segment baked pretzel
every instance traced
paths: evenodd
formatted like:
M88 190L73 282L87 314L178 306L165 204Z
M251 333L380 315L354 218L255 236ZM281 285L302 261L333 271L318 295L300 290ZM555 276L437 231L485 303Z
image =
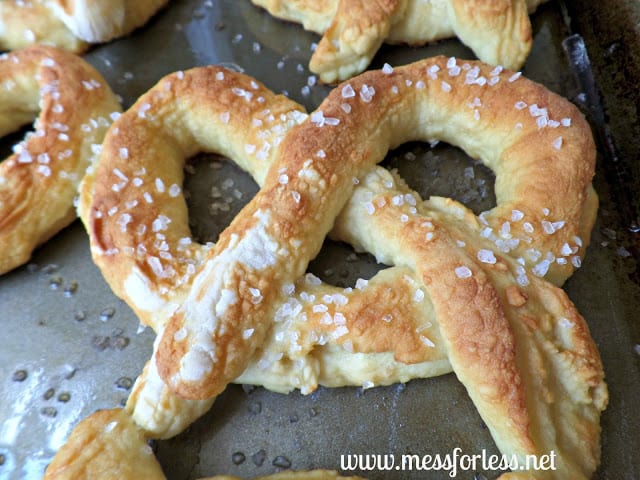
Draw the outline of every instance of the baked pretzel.
M102 43L127 34L146 23L150 17L166 4L168 0L2 0L0 4L0 50L11 50L25 47L35 43L54 45L64 49L79 53L85 50L93 43Z
M73 203L80 181L89 164L95 145L100 144L114 114L120 113L120 106L105 80L94 68L77 56L51 47L35 46L0 56L0 137L5 135L36 119L33 130L13 148L14 153L0 164L0 275L28 261L34 248L43 243L77 217Z
M48 467L44 479L49 480L71 479L76 480L97 480L109 478L123 480L166 480L162 470L140 429L122 409L98 411L81 421L72 432L63 449ZM358 480L359 477L342 477L334 471L322 470L304 472L286 471L254 479L258 480ZM213 477L208 477L200 480L239 480L238 477L222 475Z
M522 67L531 49L532 35L529 16L543 0L502 0L489 2L482 0L380 0L376 1L352 0L250 0L256 5L266 9L272 16L302 24L304 28L323 36L310 59L310 70L318 75L323 82L330 83L347 79L365 70L380 47L383 43L420 45L437 40L456 36L473 51L480 60L493 65L501 65L516 70Z
M562 283L577 266L587 244L598 202L591 185L596 154L587 123L573 105L517 74L482 64L438 57L399 68L366 73L335 89L315 112L307 116L297 104L270 92L251 78L212 66L166 76L113 125L105 140L98 168L84 178L79 208L91 238L92 255L117 295L125 299L144 322L159 331L153 358L131 396L127 410L150 436L170 436L184 427L170 425L202 414L227 383L247 374L260 384L260 373L274 366L255 361L272 351L289 361L289 370L305 370L336 355L344 361L360 355L401 352L404 342L374 344L386 323L408 325L408 336L443 347L449 363L466 388L503 454L519 456L558 452L557 478L589 478L599 462L599 416L608 401L599 355L584 321L563 291L546 280ZM331 227L333 236L373 252L381 262L398 265L388 274L406 277L424 313L416 330L408 313L364 323L337 310L357 305L359 295L313 299L310 316L300 299L311 294L295 283ZM396 176L375 166L391 147L414 140L443 140L459 146L495 170L497 207L478 217L453 200L434 198L423 201ZM200 150L215 151L231 158L251 173L262 188L213 245L199 246L189 236L186 205L180 193L183 160ZM428 321L437 326L435 341L418 334ZM330 335L318 335L318 324L326 325ZM290 386L300 388L300 372ZM537 476L540 471L508 474Z

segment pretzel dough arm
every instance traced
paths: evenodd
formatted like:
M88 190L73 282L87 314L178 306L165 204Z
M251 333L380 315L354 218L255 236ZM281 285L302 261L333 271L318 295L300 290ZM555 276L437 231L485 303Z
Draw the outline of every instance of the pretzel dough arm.
M391 26L404 7L405 2L401 0L351 1L341 0L337 12L332 23L319 43L310 61L310 70L320 75L322 82L331 83L364 71L388 34Z
M380 272L367 282L359 282L357 289L344 289L330 286L307 274L291 286L296 291L275 310L275 324L266 341L254 355L248 367L234 382L263 386L273 391L287 393L297 388L304 394L312 393L319 385L332 387L385 385L449 373L451 369L429 300L408 269L393 267ZM156 371L154 355L138 378L127 403L127 408L136 422L151 438L167 438L177 435L209 409L214 400L189 400L178 397L164 383Z
M530 434L536 449L536 455L548 455L551 451L555 457L556 471L550 474L550 478L590 478L599 461L599 418L607 403L607 388L598 351L589 334L587 325L563 290L531 274L525 283L522 277L522 265L505 255L493 266L488 264L485 271L498 291L516 340L516 360L523 379L523 386L526 392ZM472 222L456 213L462 207L455 202L437 198L424 203L432 215L461 220L449 222L449 231L457 238L467 238L465 247L471 255L488 245L468 240L474 238ZM509 451L509 441L506 446L498 444L502 451Z
M88 48L88 44L76 37L62 21L55 16L47 5L41 0L34 0L27 2L19 0L1 0L0 5L0 50L14 50L24 48L35 43L47 45L54 45L69 51L80 53Z
M305 29L321 35L328 29L335 15L340 0L295 0L291 1L283 0L251 0L253 4L266 10L275 17L285 20L302 24Z
M83 420L75 427L65 445L61 448L47 468L44 480L90 480L116 478L125 480L134 479L165 480L165 477L143 433L124 410L120 409L98 411Z
M453 8L451 0L408 0L405 12L392 27L385 42L390 43L418 45L445 38L449 38L455 35L454 26L456 22L455 8L461 8L457 3ZM527 13L532 14L543 0L527 0ZM476 45L479 41L470 30L469 36L473 38L470 42Z
M600 416L608 401L607 387L604 381L603 369L597 349L590 337L586 323L562 290L538 279L522 291L527 298L526 305L510 311L510 321L516 334L518 349L518 363L523 375L530 421L529 427L538 455L554 453L556 469L548 478L578 478L586 480L591 478L600 460Z
M531 25L529 20L527 4L525 0L501 0L489 2L483 1L451 0L450 12L453 29L462 42L469 46L480 59L487 63L494 65L501 65L514 70L520 69L524 63L531 49L532 39Z
M449 0L431 0L427 1L419 0L407 0L405 9L403 14L399 17L390 30L385 42L393 44L398 44L421 45L437 40L454 36L454 32L449 13Z
M296 282L295 289L275 312L275 324L265 343L237 382L263 385L272 390L287 392L299 387L303 393L311 393L317 386L384 385L407 381L412 378L424 378L449 372L450 368L430 303L408 269L395 267L383 270L367 281L360 280L355 289L331 287L310 274Z
M127 402L126 409L133 419L144 431L149 438L162 439L170 438L182 432L196 420L206 413L213 405L215 397L207 400L190 400L179 397L170 390L160 377L156 368L155 355L156 349L154 345L154 354L145 366L143 371L136 381Z
M49 4L51 9L77 37L89 43L96 43L105 42L117 37L130 33L136 28L142 25L154 14L168 2L168 0L113 0L101 2L86 0L51 0Z

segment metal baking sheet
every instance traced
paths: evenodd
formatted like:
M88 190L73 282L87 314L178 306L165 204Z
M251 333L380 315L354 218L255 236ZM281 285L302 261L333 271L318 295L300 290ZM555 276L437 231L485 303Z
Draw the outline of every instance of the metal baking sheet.
M640 329L636 318L640 297L637 269L637 218L634 205L640 177L629 155L638 151L637 87L625 89L624 73L638 76L638 3L633 1L594 2L587 7L553 1L533 14L534 47L523 73L576 102L592 121L600 147L596 186L601 198L600 213L584 265L564 287L586 319L603 358L611 399L602 419L602 462L595 479L640 479L640 431L635 407L640 389ZM3 336L0 348L0 479L37 479L76 423L96 409L121 406L152 349L153 333L144 329L126 305L113 295L89 256L87 235L78 221L38 250L30 263L0 277L0 320ZM189 479L224 473L247 477L271 473L280 469L341 468L341 455L350 453L445 454L460 446L465 453L498 453L489 434L463 388L452 374L390 387L321 389L310 395L272 393L261 388L231 385L216 401L211 411L180 436L154 445L168 479ZM284 92L311 110L320 103L329 87L318 85L306 66L318 36L305 32L299 26L275 20L245 0L175 0L144 27L128 37L93 49L84 57L101 71L127 107L166 73L199 65L222 64L255 76L275 91ZM491 172L448 145L407 144L390 153L386 163L400 170L422 195L452 195L480 212L494 204ZM257 189L252 180L228 162L208 155L194 158L184 187L191 192L190 217L194 234L201 240L212 240ZM328 242L310 269L329 282L346 286L380 268L371 257L354 253L349 247ZM471 52L454 39L421 48L383 46L371 66L398 65L439 53L472 59ZM369 478L424 478L424 472L360 472ZM575 64L583 41L592 57L592 64ZM457 478L492 478L492 472L460 472ZM430 472L429 478L450 478L447 471ZM9 140L3 140L2 153L9 152ZM627 112L624 121L613 114Z

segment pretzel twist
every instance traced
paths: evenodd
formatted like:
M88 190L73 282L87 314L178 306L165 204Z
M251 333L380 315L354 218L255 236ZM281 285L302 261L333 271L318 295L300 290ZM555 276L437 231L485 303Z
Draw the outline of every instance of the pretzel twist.
M84 51L93 43L102 43L127 34L146 23L150 17L166 4L168 0L3 0L0 4L0 50L6 49L11 50L25 47L36 43L52 45L77 53Z
M0 136L15 131L35 118L34 131L26 135L23 141L14 146L14 153L0 164L0 275L28 261L34 248L43 243L77 217L73 203L81 179L89 165L94 145L101 142L114 114L120 111L119 104L102 76L86 62L72 54L49 47L37 46L3 55L0 62Z
M383 43L420 45L441 39L456 36L473 51L480 60L493 65L500 65L516 70L522 67L531 49L532 35L529 16L543 0L502 0L489 2L472 0L379 0L375 1L329 0L314 1L304 0L251 0L254 4L265 9L273 16L302 24L304 28L323 35L310 60L310 70L318 74L323 82L330 83L347 79L365 70L380 47Z
M591 186L595 157L588 126L574 106L538 85L503 69L438 57L390 71L367 73L335 89L317 110L308 117L299 106L245 76L214 67L196 69L167 76L117 121L108 133L97 170L85 177L79 210L90 234L93 257L115 292L130 304L141 320L159 333L153 358L131 396L127 410L151 432L174 434L187 423L156 415L158 410L185 411L187 422L202 414L228 382L236 380L261 353L274 351L292 359L297 374L287 388L299 387L305 358L320 361L372 353L392 352L407 362L423 363L428 375L441 356L421 356L430 349L402 350L412 338L425 345L420 326L435 325L433 347L438 347L468 391L502 452L519 456L558 452L557 478L588 478L599 462L599 414L606 407L607 393L599 356L584 321L562 290L548 282L562 283L580 262L595 216L597 199ZM385 322L364 322L340 312L338 306L357 313L358 296L310 302L311 312L301 299L310 295L298 280L329 229L336 237L373 252L380 261L397 266L386 275L405 278L413 293L409 298L422 300L418 329L411 322L411 309L393 320L408 332L402 342L385 342L375 338ZM485 162L496 174L497 207L479 217L453 200L433 198L424 202L394 175L375 166L391 147L414 140L446 140ZM180 193L183 161L200 150L220 152L250 172L263 188L221 235L217 244L203 247L190 240L185 202ZM143 407L153 397L160 409ZM251 366L258 382L263 367Z

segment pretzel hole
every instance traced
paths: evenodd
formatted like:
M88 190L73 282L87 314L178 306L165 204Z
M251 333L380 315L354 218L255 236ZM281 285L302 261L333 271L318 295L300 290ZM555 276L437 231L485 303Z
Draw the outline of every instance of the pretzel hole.
M219 236L241 210L258 192L259 187L249 174L244 171L234 162L218 154L201 153L193 157L186 163L185 170L184 189L189 215L189 225L194 240L202 244L209 242L216 242Z
M259 187L249 174L241 169L236 163L220 155L203 153L190 158L185 167L184 189L189 215L189 225L193 238L199 243L216 242L219 236L241 210L258 193ZM309 265L308 271L328 283L343 288L355 286L358 279L368 280L386 266L377 263L374 256L368 253L357 252L347 243L326 239L319 254Z
M14 153L15 146L25 139L28 135L34 131L31 123L17 127L17 129L8 133L0 138L0 162L5 160Z
M442 142L432 146L421 142L409 142L389 152L381 165L390 170L396 170L409 186L418 193L425 200L432 196L446 197L451 198L465 205L477 215L496 207L496 201L494 189L495 181L495 173L481 162L473 159L459 148Z
M425 200L432 196L449 197L465 205L477 215L496 206L495 189L495 174L480 161L473 159L461 149L443 142L433 145L422 142L409 142L389 151L381 165L390 170L396 170L409 186ZM377 262L374 256L368 253L358 253L348 244L327 239L318 257L310 263L308 270L326 282L341 287L353 287L359 278L367 280L380 271L391 266Z

